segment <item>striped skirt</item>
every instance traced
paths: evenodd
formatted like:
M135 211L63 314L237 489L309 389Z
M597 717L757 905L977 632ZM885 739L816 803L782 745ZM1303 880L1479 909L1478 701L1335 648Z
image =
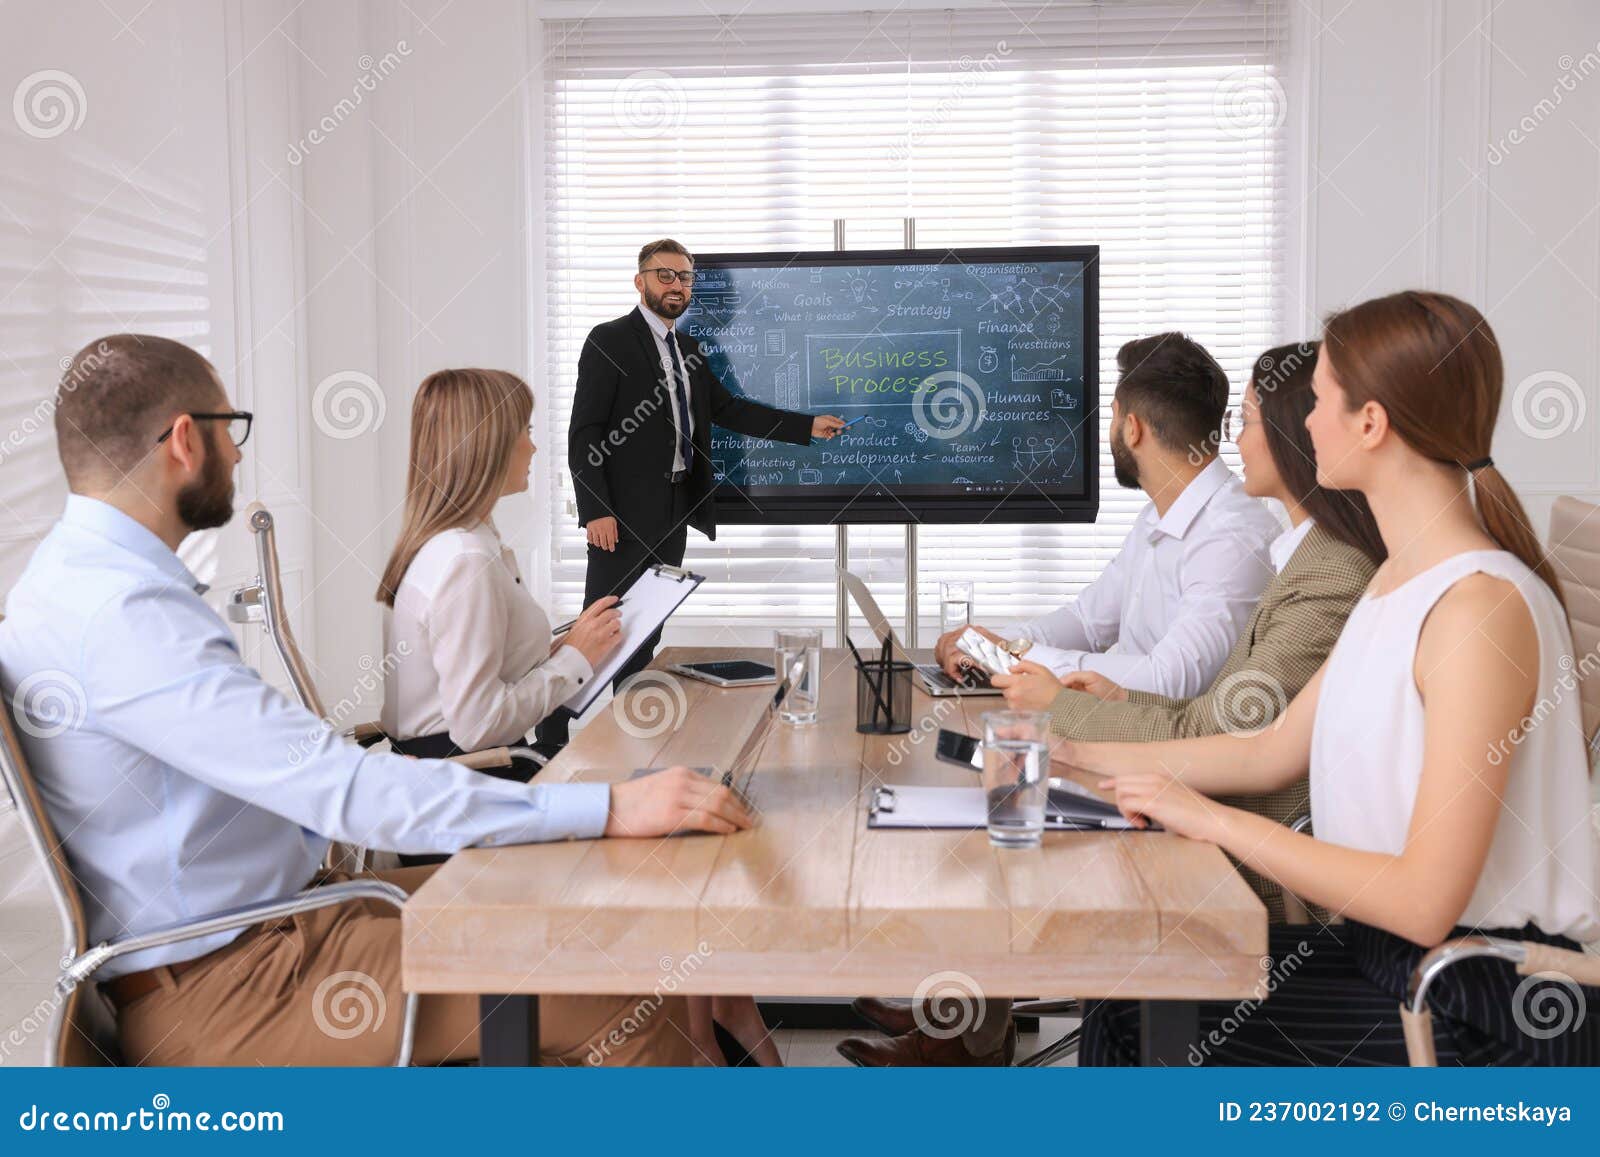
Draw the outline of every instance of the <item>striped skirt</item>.
M1273 925L1270 932L1271 967L1263 1001L1200 1002L1198 1040L1189 1053L1190 1064L1235 1066L1404 1065L1408 1062L1399 1010L1410 974L1425 951L1409 941L1364 924L1349 922L1336 925ZM1440 1065L1594 1065L1600 1062L1600 990L1557 978L1520 977L1510 963L1491 959L1470 959L1445 971L1428 990ZM1081 1065L1137 1065L1140 1006L1135 1001L1099 1001L1084 1016ZM1577 949L1569 938L1548 936L1532 925L1520 930L1455 929L1452 936L1480 933Z

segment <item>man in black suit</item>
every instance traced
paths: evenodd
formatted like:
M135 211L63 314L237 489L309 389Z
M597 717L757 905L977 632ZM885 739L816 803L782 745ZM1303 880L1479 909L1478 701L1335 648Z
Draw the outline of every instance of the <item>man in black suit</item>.
M589 541L584 605L608 594L622 594L650 564L682 565L688 525L714 540L713 475L710 458L712 424L755 437L800 445L834 437L845 424L841 418L779 410L731 393L708 367L697 340L674 326L690 302L694 276L692 255L677 241L662 239L642 247L634 284L641 297L639 306L622 317L594 327L583 346L569 432L569 463L580 519ZM650 662L659 634L617 675L615 686Z

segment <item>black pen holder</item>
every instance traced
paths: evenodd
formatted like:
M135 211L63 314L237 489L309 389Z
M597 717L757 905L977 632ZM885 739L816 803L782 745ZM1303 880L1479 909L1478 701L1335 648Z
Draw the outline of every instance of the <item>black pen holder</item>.
M900 734L910 731L912 719L912 693L913 665L906 661L874 659L864 661L858 668L857 691L857 731L866 734Z

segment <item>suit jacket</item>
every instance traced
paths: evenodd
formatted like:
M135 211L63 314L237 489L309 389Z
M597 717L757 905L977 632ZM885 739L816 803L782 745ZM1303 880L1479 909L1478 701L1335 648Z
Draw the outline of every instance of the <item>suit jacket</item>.
M1059 734L1077 740L1151 742L1257 729L1270 723L1313 677L1333 648L1349 614L1368 586L1376 566L1364 553L1339 541L1320 526L1313 526L1280 574L1272 578L1214 682L1205 693L1186 700L1131 690L1125 702L1107 702L1081 691L1061 690L1051 707L1052 727ZM1309 811L1309 784L1305 779L1278 792L1230 798L1224 801L1287 824ZM1240 869L1268 906L1272 919L1282 920L1282 896L1277 884Z
M673 496L667 478L673 463L675 438L671 381L664 374L654 336L638 307L621 317L597 326L588 335L579 359L577 383L569 429L569 467L575 488L580 526L606 515L617 518L620 536L655 545L673 531ZM679 332L678 341L688 378L695 453L687 479L690 524L710 538L715 538L710 451L712 424L751 436L801 445L810 444L812 416L773 408L730 392L710 369L695 337Z

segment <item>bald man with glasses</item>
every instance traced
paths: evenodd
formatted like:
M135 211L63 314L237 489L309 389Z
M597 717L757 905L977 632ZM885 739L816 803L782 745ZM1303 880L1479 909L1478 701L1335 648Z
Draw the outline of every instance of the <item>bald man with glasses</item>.
M586 530L588 546L585 606L607 594L621 594L652 564L682 565L689 525L714 540L716 531L712 494L711 427L715 425L753 437L800 445L837 436L845 422L835 415L815 416L772 408L729 391L708 366L698 341L675 326L691 300L694 281L693 255L677 241L662 238L641 248L634 285L641 299L634 311L592 329L581 352L569 434L569 462L581 524ZM616 686L649 663L659 636L652 638L617 676Z

